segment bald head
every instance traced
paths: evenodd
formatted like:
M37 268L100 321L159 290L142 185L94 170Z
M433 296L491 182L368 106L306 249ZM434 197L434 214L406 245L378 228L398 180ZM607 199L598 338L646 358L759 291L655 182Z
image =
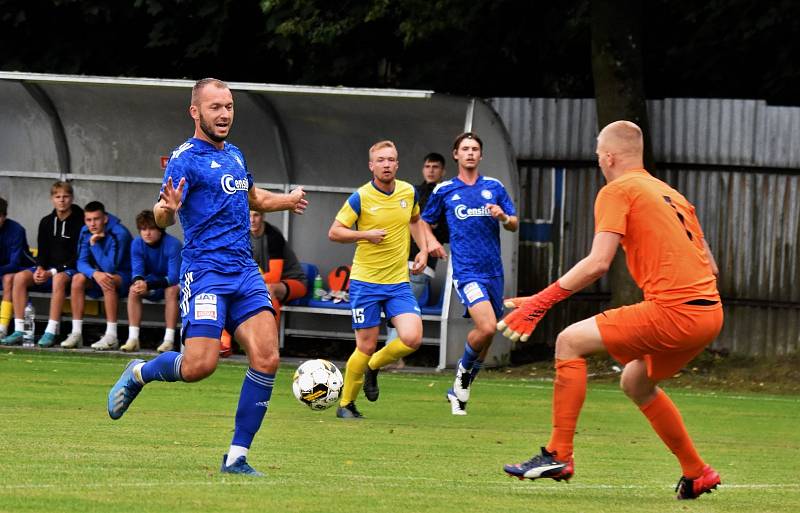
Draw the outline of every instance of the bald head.
M598 137L598 145L602 141L607 150L620 155L638 155L641 157L643 150L643 137L641 129L635 124L628 121L621 120L610 123L602 129Z
M191 105L199 106L201 94L205 88L210 86L222 89L229 89L228 85L223 81L213 78L205 78L197 81L192 89L191 100Z
M626 170L643 168L643 135L641 130L636 124L629 121L620 120L609 124L601 130L597 138L597 148L598 162L606 178L610 181Z

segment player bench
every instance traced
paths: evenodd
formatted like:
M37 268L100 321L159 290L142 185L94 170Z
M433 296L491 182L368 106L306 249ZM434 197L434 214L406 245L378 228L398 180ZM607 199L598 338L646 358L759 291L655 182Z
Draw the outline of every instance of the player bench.
M351 311L349 302L322 301L313 297L313 280L319 271L316 265L305 263L301 263L308 280L307 287L308 291L305 297L293 301L282 307L282 311L279 330L281 347L285 346L287 340L293 337L354 340L354 336L351 323ZM423 326L423 335L422 344L439 346L442 335L442 307L445 287L443 279L431 284L432 293L428 296L437 298L437 303L421 306ZM380 340L386 340L385 325L381 329Z

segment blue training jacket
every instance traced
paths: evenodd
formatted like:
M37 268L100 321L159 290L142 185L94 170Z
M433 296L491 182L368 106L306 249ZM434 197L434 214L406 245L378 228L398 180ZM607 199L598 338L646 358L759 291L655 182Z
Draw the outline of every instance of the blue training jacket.
M0 228L0 276L5 274L19 271L24 265L33 265L25 260L28 253L28 248L25 229L17 222L7 218Z
M91 234L85 225L81 230L78 246L79 254L77 265L78 271L90 278L95 271L99 271L126 276L130 279L131 269L130 250L132 238L130 233L117 217L108 213L108 221L105 231L105 237L99 240L94 246L90 245Z
M181 265L181 254L182 244L178 239L164 232L158 243L153 246L148 245L140 236L134 239L131 248L131 262L133 278L140 277L144 279L150 276L155 276L159 279L165 279L167 287L178 284Z

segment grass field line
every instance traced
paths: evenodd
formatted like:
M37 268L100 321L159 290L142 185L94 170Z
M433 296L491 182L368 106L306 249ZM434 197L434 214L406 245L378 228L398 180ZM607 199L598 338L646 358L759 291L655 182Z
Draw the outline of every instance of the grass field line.
M387 487L402 486L399 481L435 483L448 488L459 487L474 489L497 490L520 492L574 489L593 490L653 490L674 489L675 484L591 484L571 483L567 484L551 482L547 484L520 483L515 479L480 482L419 476L384 476L338 473L336 478L357 480L362 483L380 482L380 486ZM90 482L78 483L72 482L68 484L54 483L6 484L0 485L0 490L10 492L20 490L56 490L73 491L77 489L147 488L164 486L164 480L146 481ZM250 486L263 486L292 485L297 477L302 477L306 474L287 474L276 478L273 474L265 479L256 479L232 477L228 478L222 477L203 480L169 481L170 487L221 486L228 487L233 485ZM800 492L800 483L773 483L730 484L722 483L721 489L752 490L761 490L778 489L785 492Z

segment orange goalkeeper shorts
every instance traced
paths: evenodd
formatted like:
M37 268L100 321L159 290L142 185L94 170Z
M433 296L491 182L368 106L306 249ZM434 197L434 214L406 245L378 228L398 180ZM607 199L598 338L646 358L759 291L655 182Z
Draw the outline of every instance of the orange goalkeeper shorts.
M637 304L605 311L595 317L604 345L611 356L622 364L639 359L646 361L648 377L656 381L671 377L681 369L718 336L723 324L723 311L721 303L708 306L682 304L677 306L665 307L650 301L645 301Z

